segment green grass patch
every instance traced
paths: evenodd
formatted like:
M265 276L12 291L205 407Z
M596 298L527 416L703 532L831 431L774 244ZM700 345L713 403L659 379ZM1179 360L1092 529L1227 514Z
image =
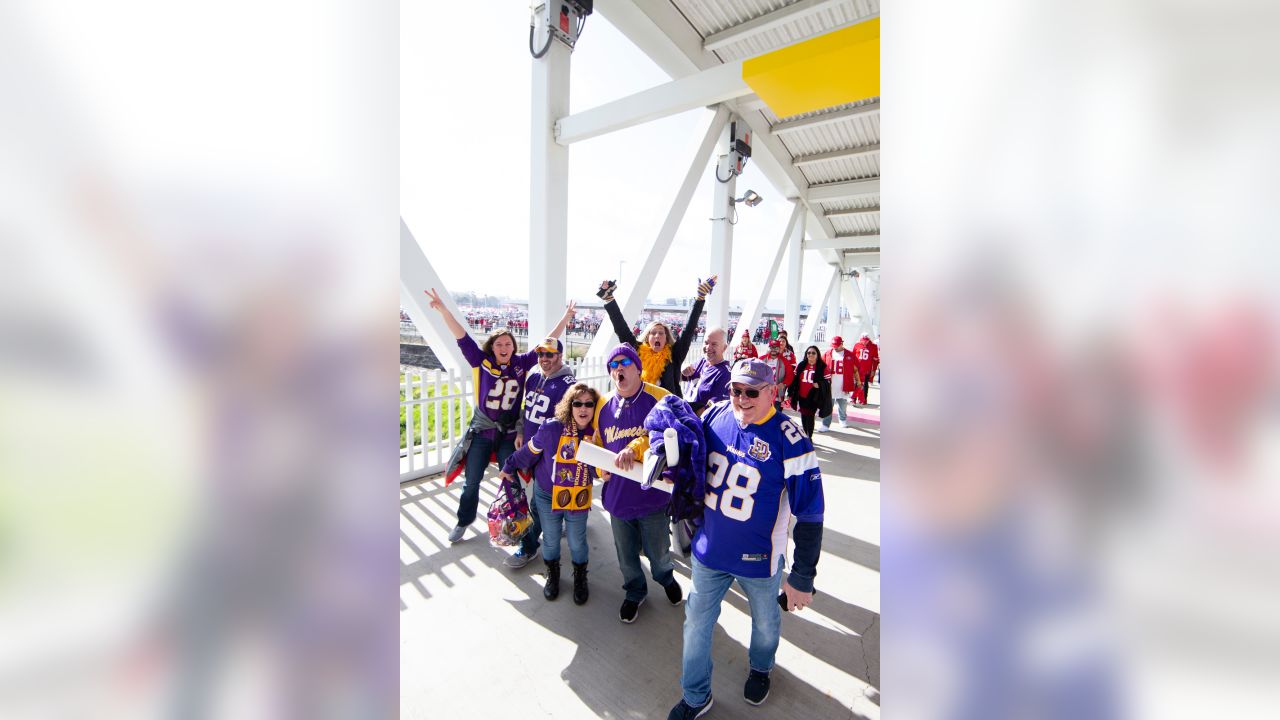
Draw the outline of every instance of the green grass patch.
M470 420L470 414L465 397L423 405L400 406L400 449L406 449L408 423L412 417L415 444L435 442L443 437L459 438ZM431 398L436 397L436 387L432 384L424 383L425 387L411 386L412 399ZM453 406L453 428L449 428L449 409L442 406L445 402ZM404 375L401 373L400 401L405 402ZM440 422L436 423L436 405L440 405ZM446 388L442 393L447 395L450 391Z

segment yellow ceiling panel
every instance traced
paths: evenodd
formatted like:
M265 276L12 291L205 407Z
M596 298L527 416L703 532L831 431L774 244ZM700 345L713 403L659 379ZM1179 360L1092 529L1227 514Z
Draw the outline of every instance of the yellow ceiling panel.
M787 117L880 96L880 18L873 19L743 61L743 79L778 117Z

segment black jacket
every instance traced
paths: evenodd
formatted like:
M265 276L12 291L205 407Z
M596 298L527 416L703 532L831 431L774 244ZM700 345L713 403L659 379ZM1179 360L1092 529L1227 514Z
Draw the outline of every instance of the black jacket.
M830 415L831 399L831 384L830 379L825 377L825 364L819 359L814 374L814 381L815 387L806 398L800 398L800 389L802 372L806 364L802 362L796 366L794 376L787 390L792 406L802 410L815 412L824 417Z
M683 331L672 347L671 359L662 373L659 384L662 388L679 397L683 397L680 385L680 372L683 365L690 345L696 333L698 323L705 303L704 299L696 301L691 308ZM622 342L628 343L638 350L640 342L623 317L616 300L609 300L604 306L613 326L614 331Z

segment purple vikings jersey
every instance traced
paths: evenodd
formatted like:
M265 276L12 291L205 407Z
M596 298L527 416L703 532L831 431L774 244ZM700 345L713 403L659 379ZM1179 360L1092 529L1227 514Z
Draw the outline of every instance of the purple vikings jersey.
M577 381L570 369L563 366L546 378L539 367L532 370L525 379L524 408L522 434L526 441L532 438L545 421L554 417L556 407L565 393Z
M528 441L518 450L510 456L502 470L514 475L516 470L532 468L534 480L539 488L548 493L553 492L553 475L556 463L556 454L560 448L560 442L564 429L563 424L553 418L548 418Z
M722 360L720 363L712 364L703 356L693 368L696 387L689 402L693 405L708 405L714 402L727 399L729 395L730 373L730 362Z
M505 413L515 408L517 413L527 371L538 363L536 351L514 354L507 365L498 365L494 357L483 352L474 339L467 334L456 341L464 357L473 369L474 404L477 411L496 421ZM490 430L482 433L491 440L497 431Z
M647 383L643 383L636 395L623 401L616 393L611 394L598 406L594 422L596 440L604 448L615 454L629 445L634 449L639 463L648 447L648 432L644 427L644 420L660 398L670 393L660 387ZM635 519L665 508L671 500L671 495L659 489L642 487L639 483L620 477L614 477L603 485L601 496L604 508L612 515L624 520Z
M693 541L694 556L707 567L745 577L770 578L785 562L789 524L792 515L800 522L822 522L824 510L822 483L814 448L797 422L771 409L765 420L741 428L728 401L712 405L702 417L707 441L707 492L703 523Z

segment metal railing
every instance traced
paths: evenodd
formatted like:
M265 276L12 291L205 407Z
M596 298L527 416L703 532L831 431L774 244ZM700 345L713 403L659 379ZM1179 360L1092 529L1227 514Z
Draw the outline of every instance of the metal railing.
M403 373L400 385L400 405L402 417L402 438L400 454L400 479L401 483L443 472L454 448L461 439L474 411L474 394L472 372L428 370L417 373ZM584 382L603 393L609 392L611 385L603 357L590 357L566 362L580 382Z

